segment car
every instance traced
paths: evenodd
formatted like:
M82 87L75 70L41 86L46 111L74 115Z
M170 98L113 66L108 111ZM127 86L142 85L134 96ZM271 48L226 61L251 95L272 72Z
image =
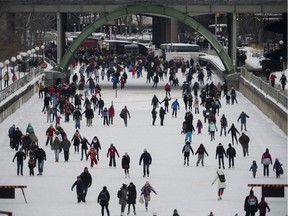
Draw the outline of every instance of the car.
M152 29L148 28L150 29L144 29L142 30L142 34L144 35L147 34L145 35L149 34L152 34Z

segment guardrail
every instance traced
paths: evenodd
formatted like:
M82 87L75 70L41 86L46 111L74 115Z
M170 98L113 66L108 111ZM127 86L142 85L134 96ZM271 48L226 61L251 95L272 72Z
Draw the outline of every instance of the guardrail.
M37 76L45 72L44 71L44 70L39 67L38 67L31 72L22 77L11 84L7 87L1 90L0 93L0 103L16 91L20 89L20 88L24 86L33 79Z
M276 103L278 103L282 105L286 110L287 108L287 103L288 99L284 92L283 91L276 88L273 88L270 84L266 82L260 77L255 76L252 72L247 71L247 69L243 67L240 70L241 76L249 82L258 88L262 91L268 96L269 96L274 99L275 99Z

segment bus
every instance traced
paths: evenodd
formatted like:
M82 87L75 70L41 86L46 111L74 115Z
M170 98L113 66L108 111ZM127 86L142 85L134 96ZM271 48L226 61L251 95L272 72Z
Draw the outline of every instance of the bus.
M176 43L168 43L164 44L161 44L160 47L162 51L163 57L168 61L172 60L178 62L183 62L190 61L191 58L193 58L193 60L197 62L199 59L200 46L196 44Z
M140 43L138 43L122 40L104 40L102 41L103 47L104 45L106 49L111 51L115 54L124 54L126 53L125 48L126 45L135 45L134 46L134 47L131 51L131 46L130 47L128 46L127 49L129 49L130 53L130 55L133 50L133 53L134 55L137 48L135 46L136 44L138 47L138 54L147 55L148 53L148 48L144 45Z

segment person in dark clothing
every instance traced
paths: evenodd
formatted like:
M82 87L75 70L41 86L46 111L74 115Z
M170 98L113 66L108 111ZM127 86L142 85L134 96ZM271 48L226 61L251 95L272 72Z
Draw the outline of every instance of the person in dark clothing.
M123 118L125 126L127 127L127 123L128 115L130 119L131 118L130 113L127 108L127 106L123 106L125 107L121 110L120 115L120 117Z
M276 178L280 178L280 175L283 174L281 170L282 168L282 164L280 163L278 158L275 158L275 161L273 167L273 172L275 169L276 174Z
M164 109L168 114L169 110L169 102L171 99L172 98L168 98L167 95L163 100L163 101L159 102L162 104L164 102L164 106L165 108Z
M43 174L44 162L45 159L46 161L46 153L43 149L38 147L37 145L35 148L35 159L38 160L38 172L40 172L36 175L41 176ZM33 143L32 141L32 145L33 147Z
M246 119L250 117L246 114L246 113L242 111L238 119L237 118L238 123L240 119L241 125L241 132L243 130L243 126L244 126L244 130L247 131L246 128Z
M68 162L69 158L69 151L71 144L72 143L68 140L67 136L64 136L62 142L61 141L61 146L63 150L64 154L64 161L67 162Z
M258 200L256 196L254 196L254 194L253 190L250 190L250 195L245 198L244 207L244 211L246 212L245 216L255 216L255 214L258 210Z
M224 156L226 156L225 150L222 144L223 143L219 143L217 147L216 148L216 156L215 156L217 160L217 156L218 156L219 170L221 167L221 161L222 163L222 168L225 169L224 162Z
M160 125L163 126L164 126L164 118L166 113L164 109L162 108L164 107L160 107L159 113L160 121Z
M160 103L160 102L156 95L154 95L152 99L151 104L153 108L158 108L158 107Z
M96 158L99 162L99 150L101 150L101 145L99 140L97 136L94 136L91 142L91 146L93 146L96 150Z
M20 146L22 134L21 130L17 127L14 133L13 134L13 145L16 151L18 151L19 146Z
M152 120L152 125L155 125L156 117L157 119L157 113L156 108L153 108L151 112L153 121Z
M267 208L268 212L270 212L270 208L265 200L265 197L262 197L260 203L258 205L259 212L259 216L266 216L266 210Z
M250 138L243 132L242 133L242 134L239 138L239 143L242 145L243 153L244 158L246 155L249 156L249 152L248 150Z
M226 154L228 158L229 162L229 168L231 168L231 165L233 169L234 167L234 157L236 157L236 152L235 148L231 146L231 143L230 142L228 146L229 146L226 151Z
M187 161L187 166L189 166L189 162L190 152L191 151L194 156L194 152L190 144L190 141L186 141L186 142L182 149L182 153L184 153L184 165L186 165L186 159Z
M13 158L13 164L15 160L16 157L17 159L17 174L18 176L20 172L23 177L23 162L26 158L26 156L21 147L19 150L19 152L18 150Z
M195 153L196 156L198 153L198 158L196 164L196 166L198 166L201 160L201 165L204 166L204 159L205 153L208 157L209 156L203 144L200 144L200 145Z
M86 160L88 160L88 156L87 149L88 151L88 146L91 146L86 138L87 137L84 137L80 139L81 141L80 140L81 148L81 159L79 160L83 160L83 157L85 153Z
M110 195L108 191L106 186L104 186L102 190L99 194L97 200L97 201L101 206L101 216L104 216L104 208L106 209L107 215L108 216L110 216L109 208L108 207L109 205Z
M127 189L128 195L127 197L128 209L127 215L129 215L130 211L130 206L132 205L133 207L133 211L135 216L136 214L136 209L135 207L137 194L136 187L131 181Z
M123 154L121 165L122 163L122 168L124 169L125 177L126 179L126 177L130 178L129 174L130 162L130 157L126 151L124 155Z
M159 81L159 77L157 73L153 78L153 83L152 88L155 88L153 87L157 88L157 85Z
M76 185L77 199L79 204L82 200L85 203L86 202L84 197L83 196L84 185L82 180L81 180L80 176L77 176L77 180L74 183L71 188L71 191L73 191L73 189Z
M80 175L80 177L83 183L83 198L85 201L87 193L88 192L88 188L91 187L92 183L92 177L90 173L89 172L87 167L85 167L83 172Z
M149 152L148 153L146 149L144 149L144 151L141 155L139 161L139 163L140 167L143 160L143 177L147 176L146 175L146 173L149 178L149 166L150 166L152 162L152 158Z
M233 122L229 130L228 131L228 135L231 131L232 143L234 146L234 139L235 139L237 144L238 144L237 135L237 133L240 135L239 131L237 130Z

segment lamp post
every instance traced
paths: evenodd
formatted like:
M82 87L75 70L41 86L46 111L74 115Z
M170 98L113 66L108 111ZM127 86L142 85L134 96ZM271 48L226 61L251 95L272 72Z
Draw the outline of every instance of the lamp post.
M45 44L41 45L42 55L42 61L43 63L45 58L44 57L44 53L45 45L43 45Z
M21 71L20 67L22 59L21 55L17 55L16 57L17 59L18 69L19 79L20 77L20 71Z
M10 63L10 61L9 60L5 60L5 62L4 62L6 66L7 70L8 74L9 72L8 67Z
M4 65L1 61L0 63L0 89L2 92L2 80L3 76L2 75L2 71L4 67Z
M15 67L16 57L11 57L12 67L13 67L12 71L13 75L15 72ZM20 74L19 73L19 77L18 80L20 78Z
M36 52L36 56L35 65L38 66L38 60L39 58L38 53L40 49L38 46L35 48ZM37 65L36 63L37 61Z
M279 41L281 55L280 56L280 61L282 69L280 70L283 71L284 69L284 64L285 64L283 60L283 47L284 41L282 40Z
M127 26L125 26L125 31L126 39L127 41Z
M32 61L32 62L31 66L34 67L34 59L35 49L31 49ZM29 71L30 73L30 70Z
M27 60L29 60L29 66L28 64L29 71L30 73L30 62L31 54L31 50L28 50L27 53ZM24 74L26 71L26 61L24 61L25 67L25 69Z

